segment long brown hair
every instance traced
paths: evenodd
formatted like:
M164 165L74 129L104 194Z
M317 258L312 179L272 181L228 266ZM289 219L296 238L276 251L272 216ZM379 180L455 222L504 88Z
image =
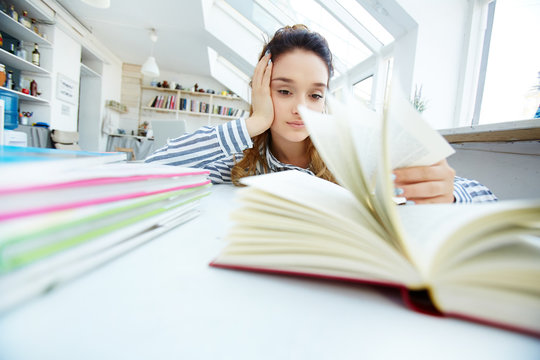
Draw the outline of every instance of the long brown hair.
M332 77L333 73L332 55L329 49L326 39L319 34L311 31L304 25L298 24L292 26L288 26L278 29L271 40L264 46L260 55L259 60L264 56L267 51L271 51L273 62L281 55L296 49L311 51L322 59L327 66L329 76L328 81ZM257 174L257 163L262 173L269 173L270 171L266 157L266 148L269 144L270 138L270 129L252 138L253 143L253 147L243 151L244 157L233 166L231 173L232 182L236 185L240 185L239 180L244 177ZM329 181L336 182L334 177L327 168L310 139L307 137L307 151L310 162L309 169L317 176ZM250 116L253 110L250 108Z

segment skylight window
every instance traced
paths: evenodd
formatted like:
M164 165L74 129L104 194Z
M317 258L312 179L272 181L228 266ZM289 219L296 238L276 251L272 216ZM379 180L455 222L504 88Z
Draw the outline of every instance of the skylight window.
M275 31L284 26L301 23L306 25L312 30L320 33L327 39L335 61L335 76L345 72L373 54L360 40L329 12L325 9L315 0L256 0L252 2L233 0L226 0L229 4L256 26L264 30L266 36L271 37Z
M339 58L340 62L345 65L346 69L339 69L339 62L335 65L342 73L369 57L372 53L361 41L348 30L333 16L314 0L274 0L273 2L279 9L282 12L299 23L305 24L311 29L320 33L326 38L334 55Z
M362 6L355 0L336 0L343 9L349 13L357 22L368 30L381 44L386 45L394 41L394 37Z

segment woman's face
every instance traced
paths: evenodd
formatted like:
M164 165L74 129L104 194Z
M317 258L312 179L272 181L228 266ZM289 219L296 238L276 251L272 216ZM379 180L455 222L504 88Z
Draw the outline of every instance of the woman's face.
M309 135L298 111L298 106L302 105L314 111L323 112L328 78L328 70L324 61L313 52L297 49L281 55L274 61L270 87L274 110L274 120L271 126L272 140L280 139L291 142L303 142Z

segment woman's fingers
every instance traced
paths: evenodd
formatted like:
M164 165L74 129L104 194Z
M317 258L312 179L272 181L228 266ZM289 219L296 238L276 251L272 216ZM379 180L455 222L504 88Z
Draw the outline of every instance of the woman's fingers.
M404 197L417 203L453 202L454 198L453 193L455 171L448 164L446 160L442 160L434 165L396 169L393 172L396 177L394 183L396 190L396 195Z
M264 73L262 79L261 86L269 92L271 76L273 64L270 59L271 54L268 54L268 59L266 63L267 64L264 69Z
M397 191L408 200L413 201L416 203L428 203L449 202L453 202L453 182L449 182L445 180L439 181L427 181L405 185L396 185L396 189L401 189Z
M430 166L423 166L395 169L393 172L396 177L394 182L397 184L403 184L414 183L432 180L439 180L452 178L452 182L456 172L449 166L446 160L443 160Z
M271 54L267 54L260 59L255 68L252 80L252 88L254 89L259 87L262 86L264 76L268 67L268 61L270 60Z
M267 54L260 60L255 69L252 81L252 114L246 121L247 130L251 137L253 137L262 133L271 127L274 116L273 103L270 90L270 86L273 63L269 62L271 55Z

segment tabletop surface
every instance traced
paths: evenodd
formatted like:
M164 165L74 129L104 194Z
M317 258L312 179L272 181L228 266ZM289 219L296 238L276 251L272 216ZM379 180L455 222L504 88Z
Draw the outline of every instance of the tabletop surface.
M323 359L387 359L391 358L444 359L540 359L540 340L508 331L455 319L433 317L413 312L406 308L396 292L374 287L320 280L220 269L207 266L224 245L223 237L230 225L227 213L235 206L234 195L237 189L230 185L217 185L212 188L212 195L202 200L200 216L72 282L0 316L0 359L56 359Z

